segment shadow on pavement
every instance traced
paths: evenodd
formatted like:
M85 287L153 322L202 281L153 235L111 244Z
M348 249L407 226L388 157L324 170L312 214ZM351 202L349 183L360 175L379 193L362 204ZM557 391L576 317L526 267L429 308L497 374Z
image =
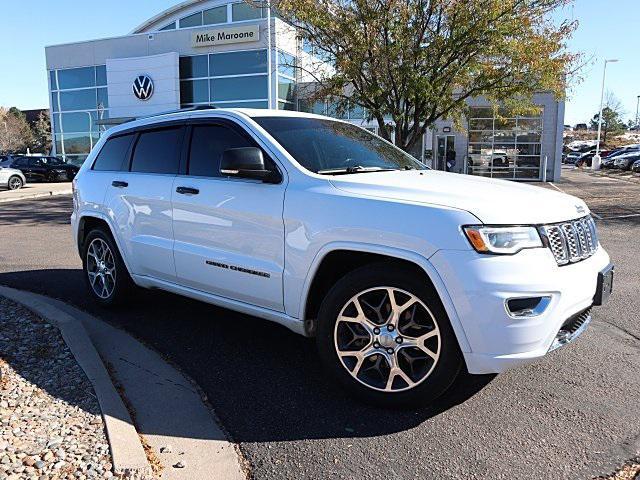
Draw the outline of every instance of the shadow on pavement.
M424 409L408 411L390 411L367 406L353 399L331 382L320 366L313 340L301 337L278 325L256 318L163 292L140 290L126 307L115 310L106 310L93 303L86 292L81 270L61 269L0 273L0 284L44 294L71 304L126 330L158 351L192 377L206 393L222 423L238 442L265 442L328 438L377 436L410 429L470 398L486 386L495 376L471 376L464 386L457 385L436 404Z
M58 225L64 225L69 224L72 207L72 198L69 196L53 196L51 198L10 202L3 205L2 212L0 216L0 226L31 225L49 224Z

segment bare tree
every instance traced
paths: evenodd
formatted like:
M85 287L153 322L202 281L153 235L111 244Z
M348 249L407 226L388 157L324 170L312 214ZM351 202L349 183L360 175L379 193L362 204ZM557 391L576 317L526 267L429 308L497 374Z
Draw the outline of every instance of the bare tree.
M0 153L10 153L23 151L31 144L33 136L25 117L19 110L14 108L8 109L0 106Z

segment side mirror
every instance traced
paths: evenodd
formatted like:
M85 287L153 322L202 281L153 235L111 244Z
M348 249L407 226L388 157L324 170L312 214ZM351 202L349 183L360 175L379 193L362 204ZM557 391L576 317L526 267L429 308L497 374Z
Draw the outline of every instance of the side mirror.
M228 149L223 152L220 169L221 174L229 177L261 180L267 183L277 183L281 180L279 174L275 171L266 169L265 164L264 157L261 149L254 147L245 147L241 148L236 148Z

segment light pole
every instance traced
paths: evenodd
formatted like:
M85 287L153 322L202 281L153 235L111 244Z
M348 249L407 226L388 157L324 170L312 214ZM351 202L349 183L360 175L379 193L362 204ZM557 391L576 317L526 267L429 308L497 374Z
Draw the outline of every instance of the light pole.
M640 125L639 124L639 115L640 99L640 95L638 95L637 98L637 104L635 120L635 126L637 129Z
M600 143L602 120L604 93L606 74L606 69L607 63L613 63L618 61L618 59L605 59L604 63L602 84L601 91L601 98L599 114L598 123L597 142L596 149L596 153L592 160L592 170L599 170L601 165L600 150Z

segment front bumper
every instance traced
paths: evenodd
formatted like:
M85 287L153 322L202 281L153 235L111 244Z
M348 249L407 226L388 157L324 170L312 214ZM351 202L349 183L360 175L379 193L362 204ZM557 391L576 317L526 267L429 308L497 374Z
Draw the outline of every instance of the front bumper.
M498 256L480 255L473 251L439 251L430 259L446 286L470 348L468 352L463 352L469 372L475 374L500 373L524 363L529 363L577 337L584 329L563 336L561 331L569 320L573 320L590 309L593 303L598 281L598 273L609 265L609 256L600 245L592 257L577 263L559 267L549 250L545 248L524 250L513 256ZM508 299L534 296L549 297L550 301L544 312L537 316L516 318L508 314L505 304ZM589 319L583 321L585 329Z

